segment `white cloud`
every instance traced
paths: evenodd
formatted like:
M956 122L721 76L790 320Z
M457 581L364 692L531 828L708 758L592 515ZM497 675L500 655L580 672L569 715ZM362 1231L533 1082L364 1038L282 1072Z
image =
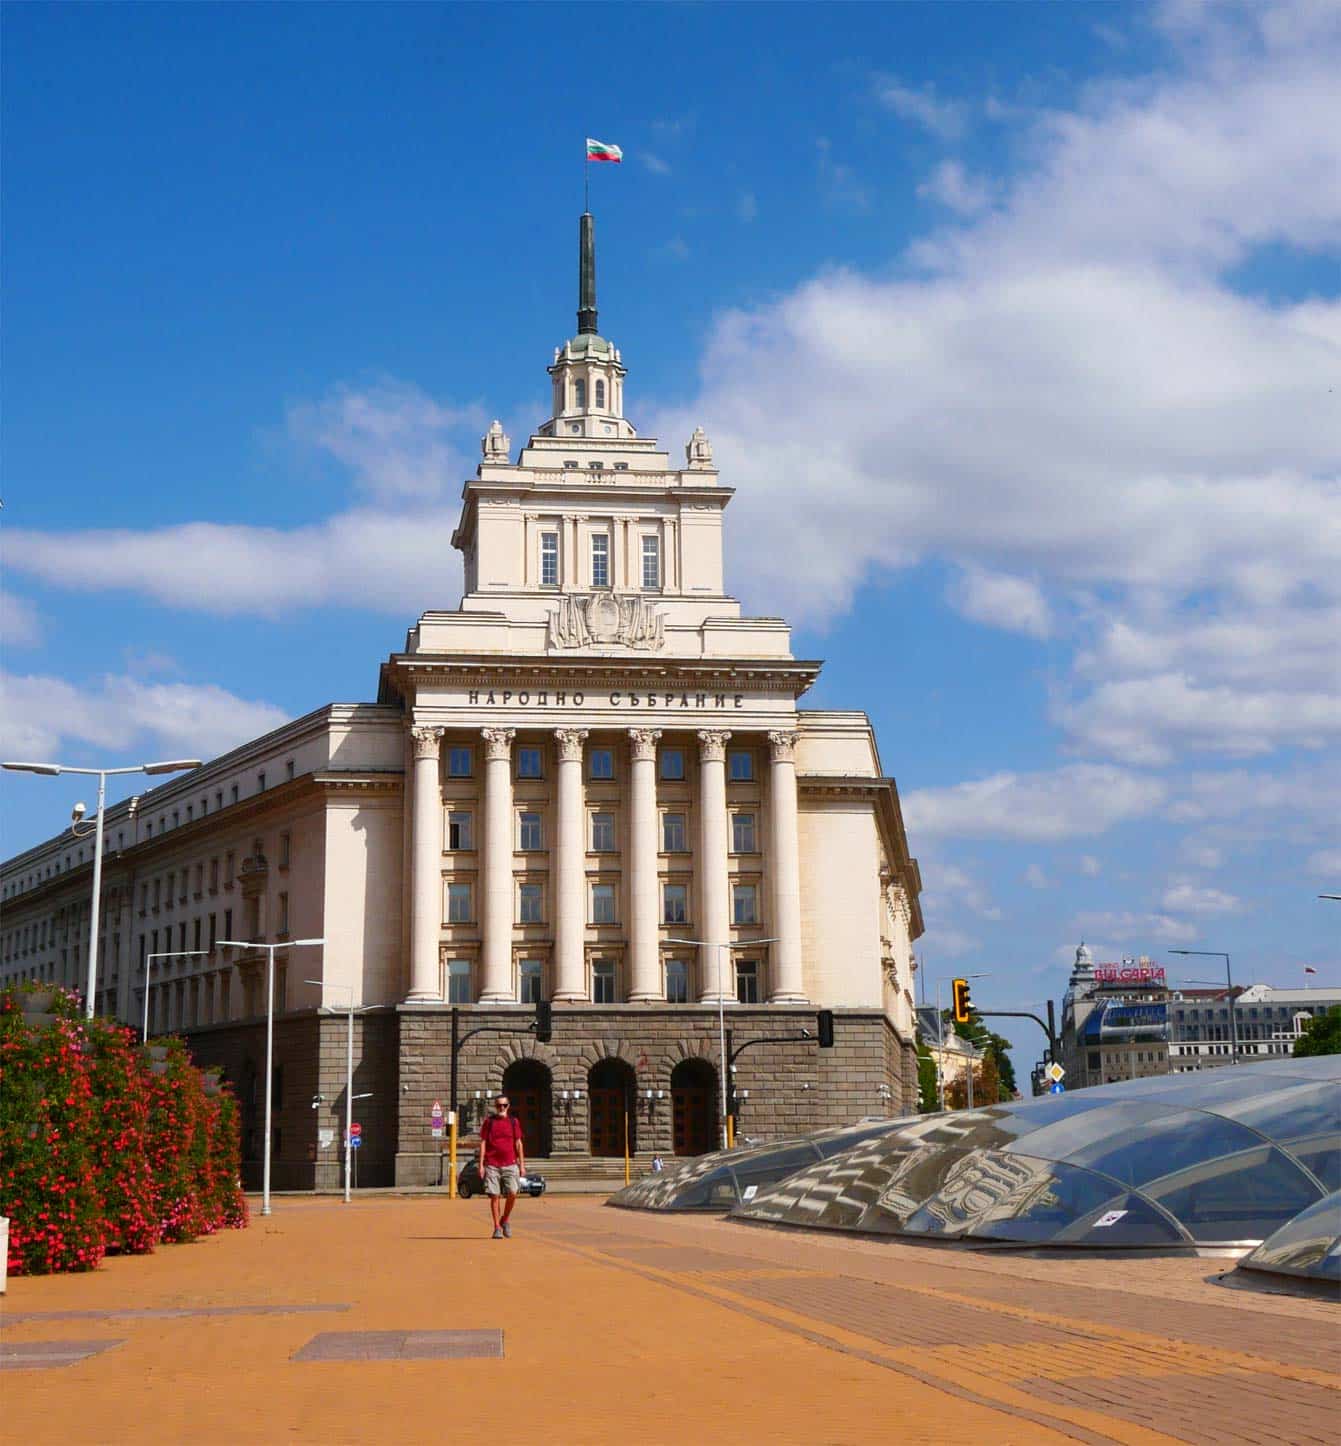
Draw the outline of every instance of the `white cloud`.
M677 235L669 238L654 249L652 254L657 258L679 263L687 260L690 254L690 249L683 237Z
M871 201L870 190L850 164L834 158L832 142L826 137L819 137L816 142L819 181L822 193L830 204L856 212L863 212L869 209Z
M941 788L914 790L903 796L903 811L910 833L918 838L946 836L1046 841L1098 834L1121 822L1151 814L1165 798L1165 785L1159 780L1109 765L1071 764L1055 770L1025 774L1003 772L981 779Z
M671 171L671 167L665 160L653 153L640 150L639 154L642 161L648 170L657 175L668 175Z
M882 106L900 118L918 125L941 140L952 140L961 135L965 127L967 111L962 103L941 98L932 84L915 89L891 77L879 77L875 85L876 98Z
M1310 855L1307 862L1310 873L1341 879L1341 849L1319 851Z
M1223 865L1224 853L1222 848L1194 839L1185 839L1180 849L1181 855L1188 863L1198 868L1209 870L1219 869Z
M1233 913L1242 910L1242 901L1235 895L1212 887L1200 886L1190 882L1181 882L1173 885L1165 891L1162 901L1162 908L1177 913L1214 914Z
M1051 887L1052 883L1043 869L1036 863L1030 863L1023 876L1023 881L1030 887L1036 889L1046 889Z
M456 505L419 511L350 510L311 525L286 529L195 522L140 532L124 529L59 533L10 532L10 567L73 591L131 591L170 607L186 607L222 616L247 615L274 617L286 611L326 606L358 606L401 616L416 615L427 607L455 605L461 586L460 559L450 541L457 519Z
M286 415L289 435L299 443L326 452L349 469L361 491L384 502L422 502L455 495L468 469L465 435L485 426L484 411L477 405L457 406L436 401L414 385L386 378L370 388L337 387L319 401L291 404Z
M934 914L947 904L962 907L984 920L995 922L1003 917L1001 909L992 903L985 888L979 880L959 866L946 863L935 868L931 888L922 897L924 909Z
M969 619L1008 631L1021 633L1041 639L1047 638L1052 630L1051 614L1041 589L1032 580L972 567L963 571L947 590L947 599L954 608Z
M16 648L37 646L42 640L44 630L37 608L28 600L0 586L0 641L7 647Z
M1092 855L1082 854L1077 862L1081 873L1089 877L1097 877L1102 871L1102 866L1099 859Z
M972 216L986 209L991 204L993 193L990 183L984 178L969 175L960 161L947 160L940 163L927 179L917 187L917 195L935 201L961 216Z
M1167 942L1186 942L1196 938L1199 932L1195 926L1162 914L1118 911L1085 913L1076 916L1072 926L1080 935L1102 934L1117 942L1152 939Z
M100 748L121 751L140 743L176 756L212 757L289 721L285 711L264 702L242 699L213 684L155 683L129 676L106 675L95 689L81 689L53 676L0 674L0 748L7 756L42 761L59 754L65 745L95 744Z
M739 196L736 206L736 215L740 221L748 223L754 221L758 214L758 204L756 195L751 191L745 191Z

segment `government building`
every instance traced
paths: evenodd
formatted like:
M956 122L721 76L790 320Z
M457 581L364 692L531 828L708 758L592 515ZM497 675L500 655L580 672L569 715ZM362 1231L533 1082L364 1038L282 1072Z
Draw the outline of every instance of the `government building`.
M912 943L921 932L919 869L907 846L898 797L864 712L801 709L821 664L794 657L785 620L744 616L723 575L723 524L733 490L719 478L708 437L696 429L676 460L626 419L623 356L597 329L593 219L581 217L578 332L553 353L551 414L516 453L498 421L488 429L453 540L464 559L464 595L456 609L426 611L381 667L376 704L332 704L107 811L98 1009L141 1026L147 1005L150 1032L183 1032L200 1062L222 1065L242 1099L247 1159L259 1159L264 1067L265 955L221 940L291 944L277 952L273 1156L276 1189L335 1182L345 1099L346 1007L355 1006L355 1117L362 1125L362 1184L435 1182L442 1164L430 1122L435 1101L450 1107L452 1022L462 1037L456 1096L463 1131L474 1129L491 1091L509 1091L534 1158L624 1153L698 1154L719 1144L722 1069L719 1010L734 1044L777 1036L741 1054L732 1079L740 1130L765 1137L917 1109ZM3 864L0 977L84 985L92 848L67 832ZM835 1012L834 1046L816 1045L816 1010ZM537 1002L552 1001L552 1038L535 1038Z

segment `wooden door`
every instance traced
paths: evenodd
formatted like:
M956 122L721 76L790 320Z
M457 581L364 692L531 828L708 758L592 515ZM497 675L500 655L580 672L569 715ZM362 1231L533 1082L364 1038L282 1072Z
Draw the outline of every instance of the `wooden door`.
M590 1148L592 1156L622 1157L624 1153L624 1131L625 1091L618 1089L594 1088L589 1091L590 1113Z
M527 1156L543 1157L549 1152L545 1136L545 1100L543 1091L536 1089L509 1089L507 1096L511 1103L511 1115L518 1120L522 1131L522 1143Z
M676 1156L692 1156L705 1153L714 1148L714 1094L712 1089L707 1087L690 1086L672 1089L673 1128L673 1149Z

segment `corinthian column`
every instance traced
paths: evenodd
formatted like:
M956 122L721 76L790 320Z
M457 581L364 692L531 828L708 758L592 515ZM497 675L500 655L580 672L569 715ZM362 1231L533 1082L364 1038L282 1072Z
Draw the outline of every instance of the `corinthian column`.
M418 726L410 729L413 760L412 825L412 863L410 981L407 1002L431 1001L441 998L439 951L443 911L442 886L442 802L439 765L443 728Z
M515 729L481 729L485 753L485 772L482 939L482 987L479 998L482 1003L514 1000L511 963L513 910L513 860L511 750Z
M628 1001L649 1002L662 998L658 952L659 905L658 850L656 792L656 754L660 731L653 729L630 729L629 734L632 753L629 856L630 880L630 963Z
M797 791L794 756L796 734L792 731L772 731L768 734L771 751L770 782L771 825L769 868L772 883L773 931L776 937L772 955L770 1003L805 1003L802 974Z
M582 773L583 747L588 731L575 729L555 729L558 756L557 805L557 849L554 872L555 945L555 978L553 999L576 1001L585 998L583 945L585 925L585 850Z
M725 769L725 751L730 732L719 730L700 730L697 734L700 746L700 843L697 864L698 893L701 903L701 938L709 942L700 948L700 1000L715 1001L724 996L732 998L730 950L724 947L730 939L728 832Z

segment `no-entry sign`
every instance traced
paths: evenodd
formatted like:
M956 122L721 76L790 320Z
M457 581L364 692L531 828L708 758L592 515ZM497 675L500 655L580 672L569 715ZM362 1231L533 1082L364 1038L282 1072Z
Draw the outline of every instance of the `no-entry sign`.
M350 1126L350 1133L352 1137L357 1138L361 1136L362 1132L362 1128L361 1124L357 1122L353 1122Z

